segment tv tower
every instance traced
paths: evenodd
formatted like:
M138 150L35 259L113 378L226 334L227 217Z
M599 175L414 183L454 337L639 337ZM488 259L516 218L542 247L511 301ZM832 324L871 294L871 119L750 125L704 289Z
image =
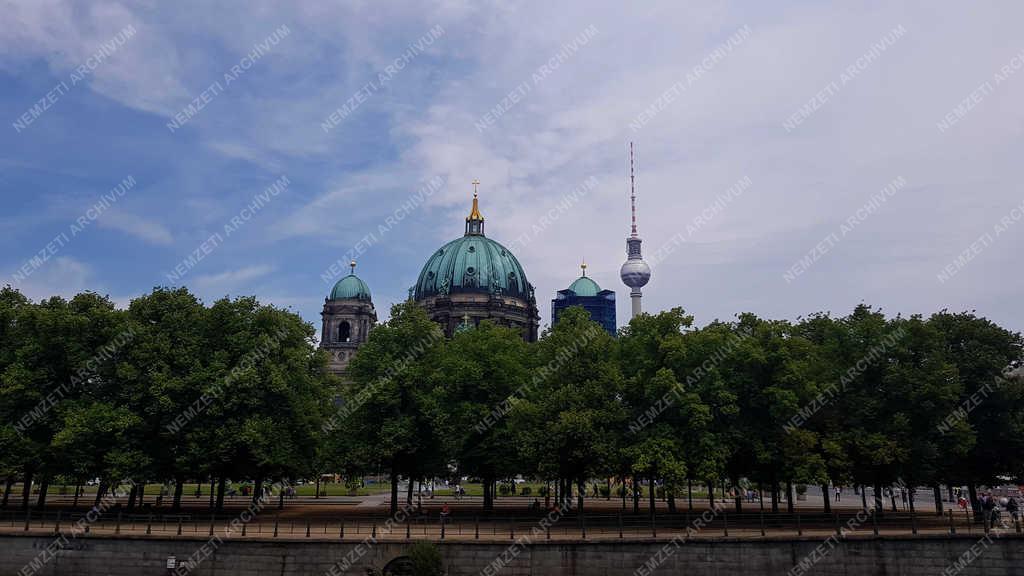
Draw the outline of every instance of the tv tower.
M642 296L641 288L649 282L651 275L651 270L649 266L643 259L641 253L641 247L642 241L637 232L636 201L633 142L630 142L630 188L631 210L631 235L626 239L627 249L627 259L620 269L620 277L625 285L631 288L630 294L632 309L631 317L635 317L642 312L641 300Z

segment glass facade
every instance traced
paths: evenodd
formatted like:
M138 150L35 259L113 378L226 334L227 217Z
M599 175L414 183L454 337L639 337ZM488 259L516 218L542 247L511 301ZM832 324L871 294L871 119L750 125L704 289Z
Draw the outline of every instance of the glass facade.
M616 311L615 292L610 290L602 290L591 296L580 296L570 289L557 291L556 296L552 301L551 310L552 326L557 324L559 317L564 310L572 306L579 306L585 309L590 315L591 319L598 323L614 337L616 333Z

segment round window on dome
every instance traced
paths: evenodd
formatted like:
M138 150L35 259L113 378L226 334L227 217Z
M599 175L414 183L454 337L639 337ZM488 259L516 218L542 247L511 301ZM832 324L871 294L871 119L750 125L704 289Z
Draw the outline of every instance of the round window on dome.
M472 274L476 273L475 272L475 268L471 266L466 269L467 273Z
M470 245L468 248L468 252L472 253L475 252L475 246Z

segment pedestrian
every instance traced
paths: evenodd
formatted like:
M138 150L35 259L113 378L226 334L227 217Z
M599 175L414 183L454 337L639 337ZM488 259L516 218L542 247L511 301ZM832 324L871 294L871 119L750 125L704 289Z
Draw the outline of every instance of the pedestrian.
M1010 496L1007 501L1006 508L1010 515L1011 519L1015 523L1019 521L1019 504L1016 498L1012 496Z
M997 515L996 511L997 503L990 491L981 498L981 506L983 513L983 519L986 527L989 528L993 527Z
M839 502L841 500L841 496L842 490L841 486L837 485L836 487L835 485L835 502Z

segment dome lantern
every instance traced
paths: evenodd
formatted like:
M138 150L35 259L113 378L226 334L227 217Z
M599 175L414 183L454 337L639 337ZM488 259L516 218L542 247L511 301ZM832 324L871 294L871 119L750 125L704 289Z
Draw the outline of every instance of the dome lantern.
M474 179L472 183L474 187L473 198L471 213L467 216L465 234L466 236L475 235L484 236L484 219L479 210L478 199L478 186L480 182Z

